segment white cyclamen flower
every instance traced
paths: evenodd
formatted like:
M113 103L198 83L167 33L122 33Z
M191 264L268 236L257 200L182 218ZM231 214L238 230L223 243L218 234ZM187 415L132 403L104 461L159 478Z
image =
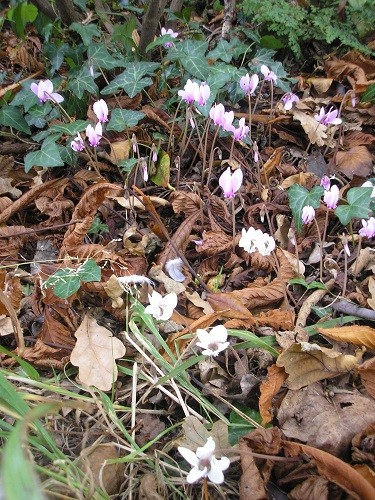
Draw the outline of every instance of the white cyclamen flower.
M249 253L257 251L264 256L268 256L275 248L275 242L274 238L266 233L264 233L259 229L255 230L255 228L251 227L246 231L243 227L242 231L242 235L239 242L239 246Z
M214 326L211 331L207 332L206 330L200 329L197 330L197 336L200 341L195 344L203 349L202 354L210 356L217 356L220 352L224 350L229 346L229 342L227 342L228 333L226 328L222 325Z
M196 482L203 478L208 477L209 480L216 484L220 484L224 482L224 476L223 471L229 467L230 461L226 456L219 459L215 459L215 451L216 445L214 439L210 436L207 440L206 444L202 447L198 447L196 452L184 447L178 447L179 452L192 467L192 468L187 476L187 482L191 484Z
M185 280L185 276L182 272L182 270L183 262L181 258L175 258L177 259L172 259L166 262L165 267L166 270L169 275L173 280L178 282L182 282Z
M148 294L150 304L145 308L145 312L152 315L155 319L160 320L168 320L172 315L174 310L177 305L177 295L173 292L168 294L163 297L157 292L153 291L152 295Z

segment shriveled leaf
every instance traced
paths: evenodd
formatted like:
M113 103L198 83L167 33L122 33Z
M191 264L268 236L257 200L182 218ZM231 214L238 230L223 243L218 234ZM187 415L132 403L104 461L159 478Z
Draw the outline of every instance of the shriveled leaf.
M317 329L321 334L340 342L346 342L351 343L357 345L362 345L372 350L375 350L375 329L368 326L360 325L353 325L349 326L343 326L336 328L327 328L329 329L317 328Z
M352 179L354 175L362 177L367 177L372 170L372 165L373 161L372 156L366 146L354 146L348 151L338 151L336 157L336 169L350 179Z
M283 440L282 443L285 450L292 456L297 456L300 454L306 455L314 460L318 468L319 473L328 480L336 484L346 491L351 497L355 498L371 500L375 497L375 490L353 467L336 457L324 451L302 444Z
M293 118L301 123L302 128L303 128L312 144L317 144L317 146L322 146L326 145L327 141L327 126L320 123L312 116L305 113L297 109L293 109Z
M104 289L107 295L111 298L112 302L112 308L121 308L124 302L121 297L124 293L124 287L120 285L117 276L113 274L109 279L105 285Z
M369 394L375 399L375 356L374 358L369 359L362 364L358 367L358 371L360 374L362 382L366 389Z
M284 369L274 364L267 368L267 378L261 383L260 388L259 409L262 419L262 426L272 421L273 417L272 412L272 401L275 396L278 392L285 380L287 376Z
M89 386L94 386L106 392L111 389L113 382L117 380L118 372L115 359L123 357L126 351L124 344L119 339L115 338L109 330L99 325L95 319L86 315L75 334L77 341L76 345L72 351L70 360L72 364L79 367L79 378L81 382Z
M222 292L220 293L211 293L207 294L207 300L215 312L220 312L223 317L233 319L253 319L253 315L251 313L243 304L239 298L235 296L233 292Z
M295 344L282 353L281 353L276 362L277 366L284 367L288 375L286 386L293 390L297 390L314 382L328 378L333 378L340 374L347 373L356 367L358 361L355 356L342 354L332 349L321 347L319 345L303 342L300 344Z

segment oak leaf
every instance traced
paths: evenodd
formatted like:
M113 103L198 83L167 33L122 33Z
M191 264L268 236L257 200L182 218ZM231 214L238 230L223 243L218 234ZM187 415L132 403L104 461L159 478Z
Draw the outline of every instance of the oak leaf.
M356 325L349 326L345 326L325 329L321 328L316 328L321 334L340 342L346 342L361 346L364 346L370 349L375 349L375 329L368 326Z
M287 387L293 390L296 390L323 379L336 377L340 374L349 372L356 366L358 361L356 357L351 355L345 355L332 349L321 347L319 345L302 342L303 343L293 345L281 354L276 361L277 366L284 367L289 376L286 382Z
M112 333L104 327L99 325L95 319L86 315L77 330L75 334L77 342L71 354L70 360L73 365L79 367L79 378L81 382L89 386L94 386L104 391L111 390L112 383L117 380L118 372L115 359L123 357L126 351L124 344L118 339L112 336Z

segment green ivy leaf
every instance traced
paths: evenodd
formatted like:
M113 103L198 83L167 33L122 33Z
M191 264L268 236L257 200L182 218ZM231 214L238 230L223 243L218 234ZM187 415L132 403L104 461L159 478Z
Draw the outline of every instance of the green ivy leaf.
M76 293L80 289L81 283L80 279L78 275L70 275L65 277L61 277L56 283L53 290L55 295L60 298L65 299ZM55 277L56 275L58 273L55 273Z
M27 154L25 158L25 172L29 172L34 166L45 167L54 167L63 166L64 163L60 155L59 149L54 141L54 138L48 137L44 142L40 150L33 152Z
M207 54L207 58L216 60L219 59L227 63L230 63L233 57L233 52L231 43L225 40L221 39L218 43L216 47Z
M207 79L210 69L205 55L208 45L207 41L186 40L171 48L168 52L168 59L172 61L176 61L182 64L186 71L191 75L204 81Z
M50 43L45 45L44 50L44 54L48 60L51 64L51 73L54 74L61 66L64 61L65 54L69 51L70 48L68 44L65 43L61 45L58 45L54 43Z
M70 29L74 30L75 31L81 36L83 44L86 46L90 45L94 37L99 37L100 33L96 25L92 23L90 24L85 25L78 23L75 22L70 25Z
M145 116L142 112L125 109L116 108L111 111L111 118L107 126L107 130L113 130L119 132L123 132L126 128L136 126L141 119Z
M71 79L69 80L67 88L72 91L73 94L79 99L81 99L85 91L89 92L90 94L97 95L99 91L99 89L93 78L89 75L81 76L78 78Z
M31 80L25 84L23 84L21 90L15 95L10 104L12 106L23 106L27 113L32 107L36 105L40 105L39 99L36 94L31 91L30 86L32 82L38 83L34 80Z
M347 193L347 200L348 204L344 205L340 205L335 209L335 213L339 219L341 224L345 226L354 218L369 218L371 196L373 188L371 187L358 187L350 189Z
M101 277L101 269L93 259L88 259L87 261L78 268L77 272L79 277L82 282L91 282L100 281Z
M170 178L170 156L164 151L160 151L158 155L158 159L156 165L156 170L155 174L151 176L152 182L158 186L168 187Z
M108 51L104 44L92 44L88 46L87 55L88 59L94 68L108 69L112 69L120 67L125 67L126 64L124 60L121 60L113 57Z
M295 224L298 233L302 232L301 231L303 222L301 216L303 207L309 205L315 208L319 208L320 204L321 197L324 192L324 188L321 186L314 186L310 192L305 188L297 184L295 184L290 187L288 191L289 203L290 208L291 208Z
M125 173L129 173L132 169L138 162L138 159L136 158L128 158L130 159L122 160L122 161L118 163L118 167Z
M28 125L19 108L8 105L4 105L0 110L0 124L5 126L10 127L25 133L31 136L31 131Z
M108 85L101 91L101 94L106 95L115 93L120 88L124 90L132 98L140 92L146 87L152 85L152 79L148 77L146 78L142 78L147 74L153 75L155 70L160 66L159 63L139 62L131 63L127 66L126 70L119 75Z
M83 131L90 122L89 121L81 120L77 120L77 121L70 123L54 124L49 127L50 132L55 132L63 135L67 135L76 136L77 133Z

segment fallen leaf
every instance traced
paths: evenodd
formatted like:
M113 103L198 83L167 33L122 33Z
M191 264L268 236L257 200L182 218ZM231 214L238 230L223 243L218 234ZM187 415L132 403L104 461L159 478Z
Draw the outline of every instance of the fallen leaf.
M125 160L129 158L129 154L131 146L131 141L129 140L121 140L123 141L111 142L110 145L111 150L109 156L112 163L115 164L119 163L121 160Z
M375 399L375 357L373 357L358 366L358 371L361 377L361 380L368 393Z
M249 452L249 447L245 440L241 438L239 442L239 449L241 460L242 475L240 481L240 500L247 500L251 498L251 500L266 500L269 498L265 486L265 482L258 468L257 468L253 454Z
M362 325L353 325L349 326L343 326L335 328L327 328L329 329L317 328L317 329L321 334L340 342L346 342L351 343L355 345L364 346L370 349L375 349L375 329L368 326Z
M323 94L327 92L332 84L333 80L332 78L311 77L313 78L307 78L306 83L307 83L311 85L316 89L319 94Z
M288 499L292 500L309 499L329 500L329 482L324 478L320 476L313 476L308 478L304 481L293 488L288 494Z
M262 184L266 185L268 179L275 174L276 168L280 165L282 157L285 147L283 146L275 149L269 158L264 164L260 172Z
M163 482L160 479L160 475L155 473L155 474L150 472L143 475L140 482L138 500L163 500L166 498L163 486L164 486ZM162 493L161 495L158 491L158 488Z
M351 180L354 175L362 177L368 177L368 176L372 170L372 166L373 158L366 146L354 146L348 151L338 151L336 155L336 170L342 173Z
M327 145L327 126L320 123L312 116L305 113L297 109L293 109L293 118L301 123L302 128L303 128L312 144L317 144L317 146L322 146Z
M4 336L9 335L14 333L13 323L12 322L11 318L7 316L2 314L1 316L0 314L0 336Z
M274 364L267 368L267 378L263 380L260 386L259 409L262 419L262 425L264 426L268 423L272 421L273 417L272 410L272 401L275 396L279 391L287 376L284 369Z
M124 287L120 283L116 275L111 275L104 287L105 292L112 301L112 307L116 309L122 307L124 301L121 297L124 293Z
M79 378L81 382L89 386L94 386L104 391L111 390L113 382L117 380L118 372L115 359L123 357L126 351L124 344L118 339L112 336L111 332L103 326L98 325L95 319L86 315L77 330L75 334L77 342L71 354L70 360L73 365L79 367Z
M305 342L298 344L294 344L280 355L276 362L277 366L284 367L288 374L288 378L286 382L287 387L293 390L297 390L314 382L328 378L333 378L340 374L349 372L356 367L358 361L355 356L343 354L332 349L325 348L318 345Z
M368 287L371 297L367 299L367 302L370 307L374 310L375 310L375 278L372 276L370 276L368 283ZM375 329L374 332L375 334Z
M188 300L194 304L197 307L202 309L204 314L210 314L214 312L213 308L211 306L207 301L202 299L196 291L195 290L192 294L186 291L185 294Z
M328 480L338 485L352 497L363 500L373 500L375 497L375 490L353 467L339 459L324 451L306 445L283 440L282 444L286 452L294 457L303 454L313 459L316 463L319 473Z

